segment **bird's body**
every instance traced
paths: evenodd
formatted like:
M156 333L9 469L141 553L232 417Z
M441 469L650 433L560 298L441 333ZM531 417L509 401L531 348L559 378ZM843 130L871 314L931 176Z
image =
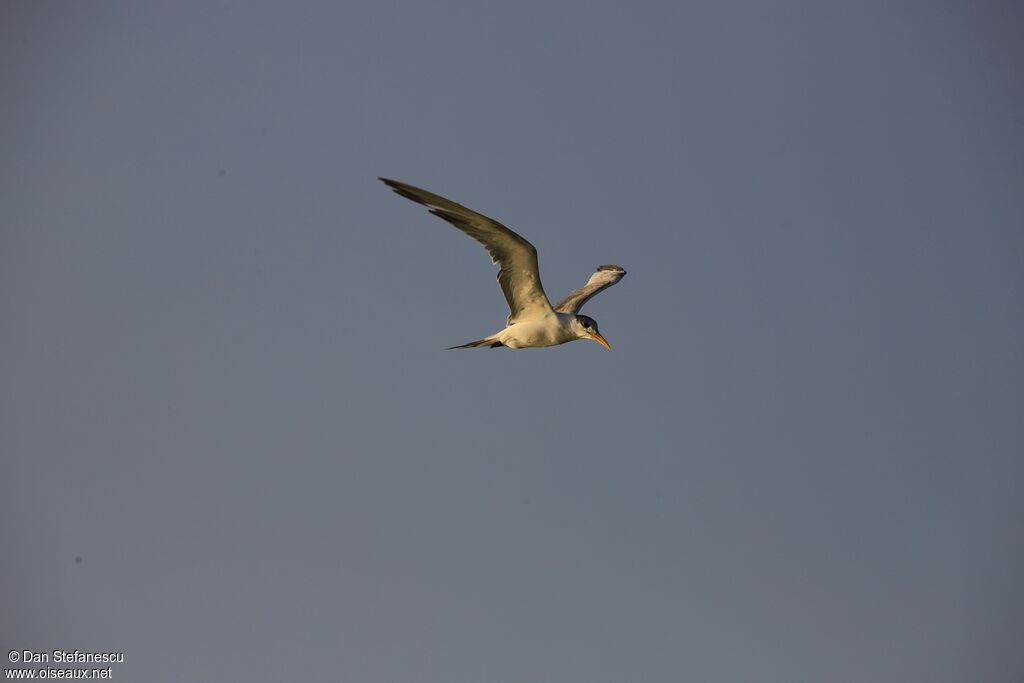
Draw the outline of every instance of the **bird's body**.
M514 349L527 348L538 348L558 345L581 338L575 329L576 315L553 312L540 317L524 320L511 324L494 334L479 341L450 348L469 348L481 346L495 347L504 346Z
M552 313L540 318L522 321L504 328L499 334L499 339L503 345L514 349L520 348L544 347L558 345L575 340L578 336L573 329L576 316L562 313Z
M626 273L620 266L607 265L599 267L584 286L572 292L555 306L551 305L541 285L536 249L521 236L497 222L443 197L401 182L380 178L399 195L428 207L430 211L483 244L500 268L498 280L510 308L506 328L483 339L451 348L499 347L504 346L515 349L548 347L580 339L592 339L610 349L611 347L598 330L596 320L577 313L585 302L602 290L618 282Z

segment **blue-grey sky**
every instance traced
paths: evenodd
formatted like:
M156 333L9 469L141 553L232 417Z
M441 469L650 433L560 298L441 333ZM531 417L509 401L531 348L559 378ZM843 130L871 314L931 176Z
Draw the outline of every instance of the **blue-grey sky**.
M4 3L0 12L0 536L3 542L0 643L6 649L123 650L115 681L559 682L1019 682L1024 674L1024 461L1024 89L1020 83L1022 10L1011 3L669 2ZM481 247L380 184L379 174L429 188L506 223L538 246L545 288L554 299L582 283L599 263L621 263L630 275L586 305L615 351L584 341L542 351L441 350L500 329L507 310Z

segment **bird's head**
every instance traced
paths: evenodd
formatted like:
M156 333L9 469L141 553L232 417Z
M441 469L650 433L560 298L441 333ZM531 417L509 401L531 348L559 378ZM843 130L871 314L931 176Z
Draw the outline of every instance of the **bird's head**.
M579 339L591 339L602 345L609 350L611 350L611 346L599 332L597 322L588 316L584 315L576 315L574 323L574 328Z

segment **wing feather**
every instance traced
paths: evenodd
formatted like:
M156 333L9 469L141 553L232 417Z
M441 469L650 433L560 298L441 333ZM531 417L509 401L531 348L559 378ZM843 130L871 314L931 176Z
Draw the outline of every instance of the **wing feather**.
M379 178L398 194L427 207L431 213L445 220L483 245L499 268L497 279L510 309L508 320L509 324L519 319L541 317L552 313L552 308L541 283L536 249L530 242L503 225L466 207L427 191L395 180Z
M571 292L554 307L555 311L564 313L577 314L582 307L587 301L598 293L620 281L627 271L617 265L603 265L598 267L584 286Z

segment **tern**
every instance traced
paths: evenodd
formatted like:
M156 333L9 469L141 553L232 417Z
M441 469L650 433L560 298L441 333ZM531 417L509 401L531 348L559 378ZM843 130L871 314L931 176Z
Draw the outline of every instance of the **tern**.
M384 178L378 178L398 194L427 207L431 213L445 220L483 245L499 268L497 278L510 310L505 328L482 339L449 348L454 349L485 347L534 348L553 346L580 339L592 339L611 351L611 346L601 334L594 319L578 313L583 305L596 294L620 281L627 271L616 265L600 265L584 286L571 292L556 305L552 306L544 291L540 277L536 248L528 241L502 224L450 200L411 185Z

